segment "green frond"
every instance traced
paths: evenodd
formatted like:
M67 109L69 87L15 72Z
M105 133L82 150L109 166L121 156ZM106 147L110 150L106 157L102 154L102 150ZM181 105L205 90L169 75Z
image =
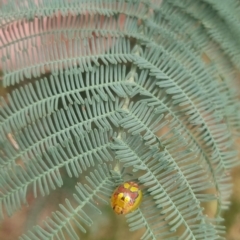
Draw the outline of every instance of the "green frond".
M107 203L107 199L109 199L112 192L114 188L115 184L112 180L109 167L104 164L102 168L99 164L94 172L90 172L89 177L86 177L87 184L83 184L79 183L76 186L76 192L78 193L73 195L76 203L77 203L77 207L67 199L65 201L65 205L59 204L60 210L52 213L51 218L47 218L47 220L43 222L43 227L35 226L32 230L20 237L21 240L27 240L32 239L36 240L49 239L65 239L66 236L68 236L72 239L79 239L78 236L72 226L72 222L74 222L79 230L86 233L85 226L90 226L93 224L93 220L86 211L85 209L88 205L95 213L102 214L95 202L101 200L103 203Z
M166 120L163 124L159 124L160 120L163 118L163 114L159 114L155 112L153 107L148 107L146 103L137 102L137 103L130 102L129 106L128 111L126 111L125 115L119 122L120 125L130 133L134 135L142 133L143 134L143 138L147 141L146 144L151 144L155 142L156 144L157 139L155 133L165 126L167 124Z
M116 96L125 97L127 96L127 87L123 86L125 80L126 68L119 66L106 66L105 69L102 65L101 67L92 72L89 72L83 75L80 69L71 70L50 76L50 77L42 79L34 84L27 85L19 90L14 90L8 100L11 103L7 105L3 99L3 108L1 108L0 128L1 132L14 132L24 127L30 122L47 115L55 111L59 108L59 105L66 109L69 104L73 104L75 102L84 105L85 103L84 98L87 98L89 103L92 104L92 96L97 101L107 101L109 98L114 101ZM25 101L27 95L29 99Z
M204 135L199 135L199 127L194 126L191 130L188 126L188 122L183 118L182 121L179 117L179 110L173 108L166 95L159 90L161 89L156 88L157 81L151 78L150 77L150 81L147 77L148 75L148 71L142 71L140 75L135 82L140 85L139 88L141 89L140 92L142 96L149 97L142 100L150 106L155 106L155 112L164 113L166 114L164 120L159 122L159 126L171 123L171 128L177 128L181 129L184 133L184 137L186 142L191 143L191 145L189 145L189 149L195 149L195 151L201 160L201 164L207 164L207 167L210 171L216 188L219 189L218 179L221 179L222 175L222 168L218 165L217 170L211 160L209 160L214 156L210 154L212 149L202 148L200 143L196 138L204 138ZM230 151L227 155L229 157L234 157ZM233 158L233 163L231 164L237 163L236 158ZM224 133L228 134L226 128ZM204 140L210 140L205 138Z
M200 205L200 201L206 201L213 200L216 198L207 194L204 195L200 194L202 190L211 189L211 185L203 174L204 172L198 164L186 164L187 151L176 151L176 147L171 146L172 141L175 145L176 140L172 139L168 139L169 144L165 143L165 147L163 151L159 151L156 147L149 148L149 146L144 145L144 141L137 136L131 137L123 136L121 140L116 139L116 144L112 145L112 149L116 152L116 157L119 161L124 163L125 168L133 167L133 172L141 170L143 172L139 178L139 180L143 185L147 187L147 191L152 197L157 208L161 208L161 211L153 211L157 214L154 224L158 221L162 231L164 228L166 232L161 233L163 236L177 230L181 225L186 229L181 238L184 238L185 234L189 235L191 239L198 239L198 233L203 226L207 228L207 232L201 236L212 238L216 233L213 227L209 225L205 218ZM189 216L189 206L191 206L194 210ZM162 218L163 223L160 222L159 216L160 212L162 216L167 215ZM197 228L198 222L200 220L205 222ZM187 162L193 162L190 158ZM173 154L178 155L177 159ZM150 225L148 228L154 229ZM169 225L172 230L169 231ZM158 234L154 235L156 239ZM171 152L173 148L175 152ZM153 217L151 213L151 218Z
M218 15L213 7L209 4L204 4L198 1L193 2L188 0L180 2L180 4L174 1L167 1L182 11L193 21L201 21L205 31L208 35L208 37L217 43L227 54L238 67L240 67L239 63L240 51L235 49L238 49L239 43L240 43L238 38L231 39L235 35L231 31L230 34L225 35L225 33L229 27L225 22L224 24L224 19ZM219 22L222 22L221 27L219 27ZM198 10L201 9L201 11ZM204 19L203 15L204 13Z
M124 62L133 61L134 57L131 53L130 45L129 41L124 38L117 37L111 39L104 37L98 37L98 38L90 40L90 43L86 38L85 41L77 38L72 40L74 42L68 46L72 48L67 51L67 42L63 43L58 41L54 42L50 45L44 46L44 50L40 49L33 50L27 54L34 56L37 54L33 51L44 52L45 56L41 59L37 59L42 56L40 55L35 56L37 58L34 62L28 55L23 59L17 58L12 60L16 62L8 63L11 65L15 65L15 70L5 74L3 82L5 86L13 85L25 79L30 79L34 77L38 77L42 74L46 73L49 71L56 74L59 73L59 69L63 66L67 69L69 65L73 66L78 64L81 72L88 72L94 70L94 65L99 66L99 61L103 61L105 65L111 64L115 64L119 62ZM106 53L104 46L108 46ZM28 65L27 69L23 66ZM69 50L71 54L69 56ZM25 56L21 54L21 56ZM92 61L94 64L93 66Z
M23 167L15 165L15 166L7 170L1 170L0 183L1 190L0 201L0 207L2 211L3 206L7 211L8 215L11 215L20 208L22 203L26 203L26 194L28 189L31 188L35 198L37 198L38 188L41 196L47 195L57 187L61 187L63 182L60 172L60 168L65 168L69 177L78 177L89 168L94 166L98 163L102 164L102 163L113 160L113 158L110 147L111 143L110 138L115 137L112 131L95 130L97 129L86 132L76 132L75 139L70 139L66 140L61 144L64 146L58 145L47 150L41 155L35 153L32 158L28 157Z
M6 149L11 149L11 151L6 151L5 159L2 159L2 166L7 167L15 163L15 161L20 157L25 163L28 155L33 156L38 152L44 153L47 149L62 143L66 140L73 138L77 135L84 133L85 131L89 132L92 128L97 127L100 129L109 129L119 126L119 120L123 117L117 112L121 109L122 103L119 99L115 97L115 101L99 102L92 100L91 106L86 99L83 105L74 104L69 106L66 110L62 109L53 113L52 115L49 115L24 128L15 135L16 141L19 142L19 150L15 150L9 141L4 141L4 145Z
M75 15L79 14L83 14L87 12L91 12L95 14L99 14L109 16L119 13L123 13L128 14L135 17L141 17L146 14L148 10L151 5L155 7L161 4L159 3L151 4L151 1L147 0L140 1L132 0L128 1L122 0L115 2L110 2L107 0L94 0L89 3L88 1L84 0L80 2L76 0L73 0L66 5L61 2L57 0L53 0L47 1L39 0L36 2L24 1L17 4L12 0L7 3L3 1L1 2L2 8L2 15L4 20L2 24L10 23L14 19L24 18L31 19L35 16L39 17L52 15L56 14L57 10L56 9L60 10L61 14L64 16L69 12ZM15 12L10 10L15 9Z

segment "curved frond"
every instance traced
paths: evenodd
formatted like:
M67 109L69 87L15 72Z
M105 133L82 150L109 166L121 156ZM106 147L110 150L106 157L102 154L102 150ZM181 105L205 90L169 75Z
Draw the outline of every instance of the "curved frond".
M200 230L203 226L208 229L202 237L211 239L216 233L214 229L208 224L203 213L203 210L200 206L200 201L209 201L215 197L207 194L202 195L200 191L212 188L207 179L204 180L203 169L197 164L186 164L186 157L188 152L179 150L177 151L175 146L172 143L176 144L176 137L166 140L163 144L165 145L164 150L160 151L155 147L149 149L149 147L145 145L143 140L139 140L137 136L133 137L123 137L122 141L116 139L116 144L111 147L116 153L117 158L124 163L124 168L133 167L133 171L144 171L139 178L139 180L142 184L147 187L147 191L151 196L157 209L158 207L162 211L146 211L149 216L153 220L152 224L156 224L158 221L161 230L165 229L165 231L159 235L165 236L167 234L171 235L171 232L176 231L181 225L185 230L182 236L183 240L186 233L189 237L189 239L198 239L198 235ZM189 215L189 206L191 206L193 210ZM159 214L161 214L163 223L161 223ZM199 221L202 221L203 223L197 227ZM154 233L154 237L157 239L158 234ZM156 219L154 220L153 212L156 216ZM154 229L150 225L148 228ZM192 162L190 158L187 161ZM177 160L174 156L178 156ZM143 200L148 202L147 199Z
M26 203L26 197L27 189L31 187L35 198L37 195L38 189L42 196L48 194L57 187L61 187L62 183L62 178L60 172L60 168L65 168L69 177L77 177L89 168L94 166L98 163L102 163L113 160L110 147L111 143L111 139L114 135L112 131L95 130L88 131L75 136L75 141L70 139L64 142L63 146L59 145L48 150L42 155L37 155L32 159L30 159L24 167L16 166L7 171L1 171L0 182L1 191L0 202L0 208L5 208L10 216L19 209L22 203Z
M62 109L37 121L26 127L15 135L16 141L19 142L19 149L15 150L9 141L5 141L4 145L7 150L5 157L2 161L2 166L5 168L15 163L16 160L20 158L26 163L29 157L30 156L34 156L38 153L44 153L47 149L62 143L66 140L73 138L77 135L85 132L86 131L91 131L92 128L97 127L100 129L111 129L113 125L114 128L119 126L118 120L121 119L121 114L117 111L121 109L122 103L119 99L115 97L114 101L98 102L93 99L90 105L86 99L83 105L74 104L69 106L66 110Z
M44 221L42 227L36 225L32 230L20 237L21 240L38 239L38 240L45 239L45 240L54 238L59 239L65 239L66 235L73 239L79 240L78 236L72 226L72 222L74 222L79 230L85 233L86 231L85 226L90 226L93 224L93 220L85 210L86 206L88 206L96 213L101 214L101 212L96 204L96 201L101 201L107 203L106 199L109 199L114 188L115 184L111 178L110 169L105 165L102 167L99 165L95 171L90 173L88 178L86 176L87 184L83 184L79 183L76 186L76 192L78 193L73 195L76 202L78 206L74 206L67 198L65 201L65 205L59 204L60 210L53 213L51 217Z
M124 84L126 72L126 67L122 66L107 66L105 67L101 66L100 68L96 68L95 71L82 74L80 69L71 70L57 74L51 75L47 78L42 79L34 84L30 84L18 90L13 91L8 100L10 104L3 103L3 108L0 109L1 117L0 126L0 130L2 134L19 130L35 120L50 114L58 109L61 104L63 109L67 109L69 104L77 103L84 105L86 97L90 105L94 101L107 101L108 99L115 100L116 96L122 97L126 97L129 90Z

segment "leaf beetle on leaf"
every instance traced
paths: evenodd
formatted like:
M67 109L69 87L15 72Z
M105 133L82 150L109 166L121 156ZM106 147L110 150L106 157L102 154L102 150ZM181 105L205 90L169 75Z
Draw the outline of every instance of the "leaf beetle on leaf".
M126 214L135 210L138 208L142 200L142 192L137 183L130 181L131 182L126 182L117 187L114 191L111 197L111 205L113 209L116 214Z

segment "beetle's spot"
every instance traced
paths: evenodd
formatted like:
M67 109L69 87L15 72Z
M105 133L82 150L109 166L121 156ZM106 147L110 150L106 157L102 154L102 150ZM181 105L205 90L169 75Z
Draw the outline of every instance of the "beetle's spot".
M124 196L120 199L124 201L125 197Z
M118 194L118 198L120 199L125 196L124 195L124 194L122 192Z
M130 188L130 191L133 192L138 192L138 188L133 186L133 187Z
M130 184L128 183L124 183L124 188L128 189L130 186Z
M126 196L125 199L126 202L130 202L132 200L130 196Z

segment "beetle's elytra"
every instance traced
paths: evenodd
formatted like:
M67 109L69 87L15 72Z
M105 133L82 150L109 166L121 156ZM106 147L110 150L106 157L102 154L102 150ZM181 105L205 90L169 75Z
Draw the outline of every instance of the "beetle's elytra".
M139 187L137 183L133 182L126 182L116 188L112 195L111 200L111 205L115 213L120 214L126 214L135 210L138 208L142 200L142 192Z

